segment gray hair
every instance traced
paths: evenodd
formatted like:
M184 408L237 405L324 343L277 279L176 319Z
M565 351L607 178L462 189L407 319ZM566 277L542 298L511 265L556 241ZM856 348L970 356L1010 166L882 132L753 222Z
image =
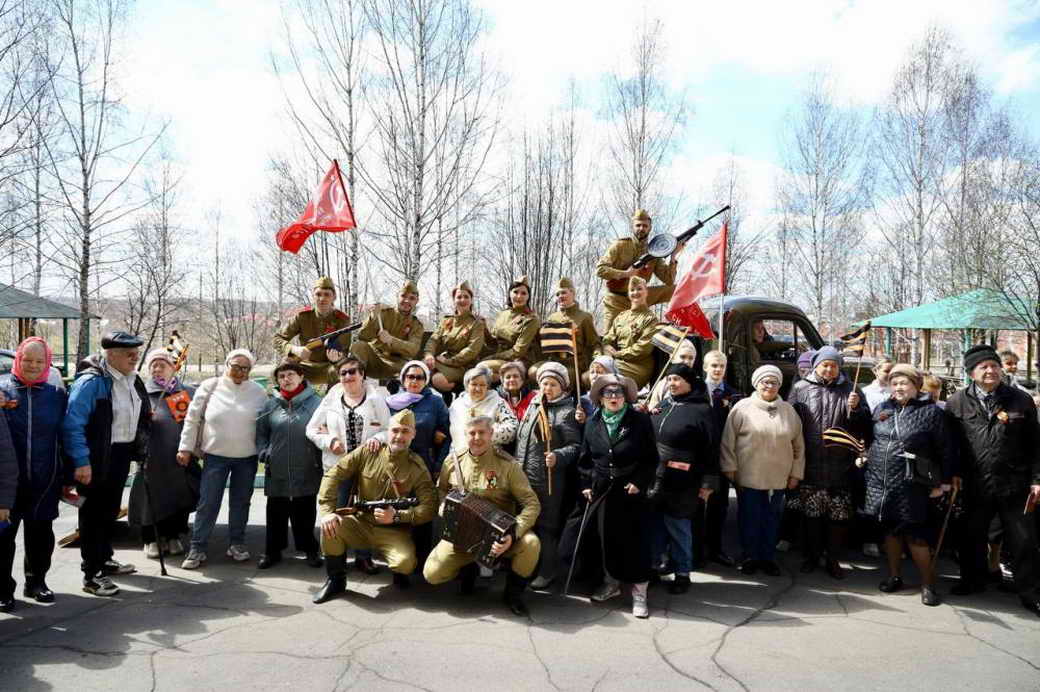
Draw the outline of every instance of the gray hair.
M488 385L490 386L492 379L492 373L488 368L479 366L468 369L464 375L463 381L464 387L468 387L469 383L475 378L481 376L485 377Z
M467 430L470 428L480 426L484 427L490 431L493 431L494 421L490 416L478 416L466 421L465 426Z

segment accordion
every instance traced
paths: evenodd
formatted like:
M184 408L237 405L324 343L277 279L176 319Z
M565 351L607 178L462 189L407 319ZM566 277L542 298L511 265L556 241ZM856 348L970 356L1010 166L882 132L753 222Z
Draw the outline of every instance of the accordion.
M482 497L471 493L465 493L457 489L449 492L445 499L443 511L444 530L443 539L455 545L456 549L470 553L478 564L493 570L500 559L492 556L490 551L494 543L509 535L515 540L516 536L516 518Z

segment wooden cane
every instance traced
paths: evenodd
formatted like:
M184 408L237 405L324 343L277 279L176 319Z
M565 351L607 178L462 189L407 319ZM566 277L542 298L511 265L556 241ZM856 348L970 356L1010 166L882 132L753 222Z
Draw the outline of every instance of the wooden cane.
M935 570L947 529L950 518L957 496L959 488L955 486L952 491L949 504L940 533L930 567L930 573L934 578Z
M673 361L676 353L689 332L689 327L684 327L683 330L682 337L677 341L670 354L666 364L651 387L649 391L652 394L656 389L658 385L663 378L669 366Z
M577 326L572 326L571 334L572 352L575 370L575 402L577 407L580 407L581 403L581 396L580 389L582 373L579 368L579 364L577 352L576 339Z
M545 410L545 399L543 393L538 412L540 426L542 429L543 440L545 444L546 455L551 451L551 428ZM547 485L548 495L552 496L552 475L553 469L549 468L547 461Z

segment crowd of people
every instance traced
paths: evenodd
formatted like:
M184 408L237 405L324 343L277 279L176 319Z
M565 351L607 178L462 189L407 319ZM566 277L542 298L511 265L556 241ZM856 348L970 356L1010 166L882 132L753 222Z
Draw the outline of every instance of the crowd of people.
M269 392L251 377L256 359L244 348L226 354L223 372L194 386L181 381L177 354L165 348L149 352L138 375L142 339L120 331L104 335L100 352L79 363L68 392L50 380L51 349L35 336L18 345L13 370L0 384L0 611L11 611L16 603L12 568L18 529L24 538L24 597L47 603L56 598L45 581L54 547L53 525L61 497L77 507L83 591L102 597L120 592L114 578L136 570L114 558L113 535L132 461L138 463L129 498L129 522L140 527L146 559L182 555L181 569L201 569L210 561L210 539L228 489L228 559L251 560L245 530L260 465L266 502L266 537L257 568L274 569L290 545L311 565L327 572L312 601L322 604L347 590L349 552L359 573L390 569L395 586L406 590L419 575L431 586L457 579L461 594L472 593L479 575L505 570L504 603L516 615L526 615L525 591L569 590L572 578L599 603L630 593L633 615L648 618L651 587L659 582L674 596L690 591L695 571L712 562L750 576L780 577L777 550L801 549L800 573L822 569L835 581L846 578L849 546L884 552L889 574L878 586L886 594L905 589L901 568L907 555L919 573L922 604L940 605L935 568L941 531L960 567L960 579L949 593L962 597L984 590L997 574L1029 610L1040 614L1036 503L1040 496L1040 421L1033 398L1006 377L1009 358L982 344L963 354L969 384L942 402L926 376L911 365L880 359L872 383L860 390L843 371L843 354L829 345L801 354L793 384L773 363L757 366L744 393L727 376L727 355L716 349L701 355L689 340L678 345L655 383L650 340L657 323L647 306L668 297L627 266L644 246L650 217L636 213L633 237L612 248L600 265L603 280L627 282L627 292L609 292L610 325L603 338L576 302L573 282L563 277L555 287L559 310L546 319L573 324L575 353L541 354L525 276L509 283L507 306L490 325L473 312L473 290L465 281L453 289L454 308L423 343L416 284L404 283L395 306L376 306L358 331L344 340L332 282L323 277L313 287L314 304L301 310L274 339L280 356ZM512 524L484 555L442 534L449 502L474 495L509 516ZM721 541L732 487L736 492L740 561L728 557ZM674 279L674 260L651 267L662 281Z

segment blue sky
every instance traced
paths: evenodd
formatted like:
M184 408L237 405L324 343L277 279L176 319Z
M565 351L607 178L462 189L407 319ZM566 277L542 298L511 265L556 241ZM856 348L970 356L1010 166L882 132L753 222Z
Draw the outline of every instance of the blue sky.
M622 66L643 13L664 19L668 59L665 69L671 84L689 95L694 110L670 176L682 184L694 202L732 149L746 174L754 206L764 211L770 204L777 157L777 137L785 114L795 105L809 72L823 68L833 74L841 99L867 112L882 98L893 71L909 45L934 21L946 27L1002 98L1010 98L1029 123L1034 136L1040 137L1040 2L984 2L909 0L753 2L749 0L630 2L595 0L476 0L492 22L486 45L509 78L508 111L516 121L540 119L560 98L570 77L576 79L588 105L594 105L604 72ZM256 221L251 202L263 192L267 156L291 145L291 129L284 115L280 88L269 67L268 53L280 40L280 5L273 0L140 0L133 15L122 73L127 105L138 115L170 119L170 151L187 172L185 221L200 223L205 211L219 205L229 230L245 234Z

